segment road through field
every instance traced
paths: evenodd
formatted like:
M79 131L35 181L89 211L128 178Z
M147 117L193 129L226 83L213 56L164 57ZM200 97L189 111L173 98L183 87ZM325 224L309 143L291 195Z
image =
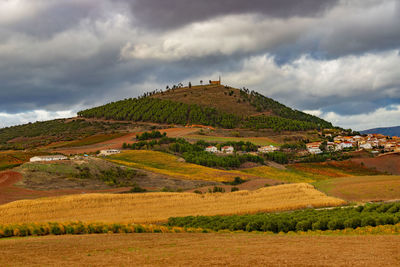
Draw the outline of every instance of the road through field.
M52 236L8 239L0 240L0 266L127 266L270 266L396 266L400 266L400 236L392 235L340 236L302 236L247 234L181 234L110 234L71 236Z

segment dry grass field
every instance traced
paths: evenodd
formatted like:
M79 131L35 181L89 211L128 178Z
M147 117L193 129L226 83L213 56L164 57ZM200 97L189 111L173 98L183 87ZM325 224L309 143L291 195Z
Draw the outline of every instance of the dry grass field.
M379 175L375 176L360 176L332 179L317 182L313 184L320 190L330 195L338 197L350 201L357 201L362 202L373 201L396 200L400 200L400 176L390 176Z
M115 155L109 157L109 160L115 163L120 164L161 174L180 179L194 180L217 181L221 182L224 181L232 181L234 177L240 176L244 179L258 178L256 176L238 171L228 171L211 168L189 163L185 163L175 156L170 154L155 151L141 150L134 150Z
M61 222L80 220L86 222L120 222L151 223L165 221L170 217L196 215L219 215L253 213L265 211L270 212L299 209L307 207L324 207L344 205L346 202L340 199L327 196L308 184L288 184L264 188L253 191L241 191L229 193L201 194L189 193L154 193L132 194L92 194L74 195L33 200L23 200L10 203L0 206L0 224L56 221Z
M127 266L132 265L143 266L310 266L400 266L400 236L390 235L344 236L302 236L243 234L185 234L148 234L76 235L35 237L7 239L0 240L0 266Z

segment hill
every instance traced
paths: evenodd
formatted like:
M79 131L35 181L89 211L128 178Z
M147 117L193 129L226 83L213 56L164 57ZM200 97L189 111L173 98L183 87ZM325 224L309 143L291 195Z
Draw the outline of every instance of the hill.
M382 134L388 136L400 136L400 126L397 126L393 127L389 127L375 128L362 131L359 132L362 134Z
M272 99L247 89L236 89L231 87L219 85L198 86L169 89L165 91L154 91L137 98L131 98L78 112L79 117L90 118L101 118L118 120L141 121L186 125L187 124L198 124L216 126L224 128L267 128L277 130L284 130L295 131L328 128L333 128L332 124L315 116L292 109Z

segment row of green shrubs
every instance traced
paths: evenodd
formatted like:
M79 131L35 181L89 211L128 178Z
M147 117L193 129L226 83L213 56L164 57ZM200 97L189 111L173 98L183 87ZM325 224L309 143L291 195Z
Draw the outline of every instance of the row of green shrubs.
M157 225L124 224L116 223L94 223L74 222L62 223L51 222L47 223L34 223L24 224L4 225L0 225L0 238L13 237L34 236L57 235L64 235L68 234L72 235L89 234L114 233L169 233L192 232L207 232L206 230L189 228L169 227Z
M177 217L169 218L167 226L190 227L208 229L216 231L224 230L235 231L241 230L250 232L255 231L272 232L276 233L294 231L323 230L339 230L347 228L351 228L355 229L359 227L383 225L391 225L400 223L400 202L395 203L377 204L368 204L364 206L340 208L315 210L317 209L310 209L292 212L274 213L263 213L251 215L215 216L199 216Z

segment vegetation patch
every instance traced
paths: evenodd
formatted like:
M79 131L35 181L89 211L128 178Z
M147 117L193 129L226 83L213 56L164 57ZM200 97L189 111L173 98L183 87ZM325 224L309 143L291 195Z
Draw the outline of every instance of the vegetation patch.
M197 135L188 135L184 138L191 140L203 140L207 142L217 142L221 143L232 142L250 142L258 146L274 145L278 145L279 144L267 137L231 137L217 136Z
M15 237L35 236L58 235L71 235L94 234L125 233L202 233L208 232L207 230L175 227L171 227L156 225L150 225L119 223L95 223L73 222L62 223L52 222L47 223L36 223L20 224L0 225L0 238Z
M359 227L383 225L392 225L400 223L400 203L389 203L385 204L368 204L364 206L317 210L315 209L308 209L299 211L279 213L263 213L251 215L211 216L194 216L169 218L167 226L190 227L209 229L216 231L222 230L239 231L260 231L277 233L281 232L319 230L321 231L328 230L342 230L346 228L350 228L355 229Z

